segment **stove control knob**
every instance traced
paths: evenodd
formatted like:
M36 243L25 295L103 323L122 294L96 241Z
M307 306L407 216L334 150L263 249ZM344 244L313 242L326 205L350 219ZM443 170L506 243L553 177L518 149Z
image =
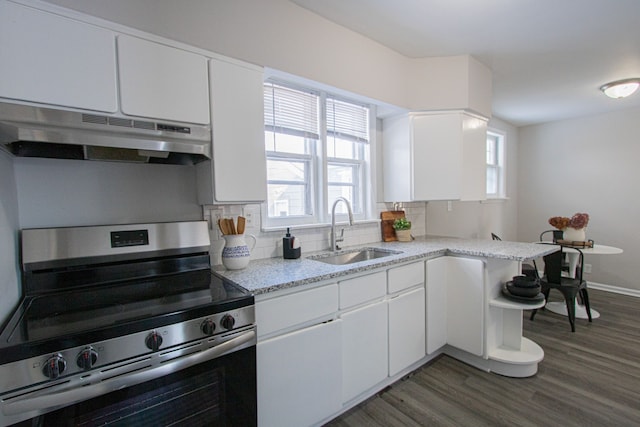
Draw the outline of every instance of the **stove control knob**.
M83 350L78 355L76 360L78 367L85 370L89 370L96 364L98 357L98 353L91 348L87 348Z
M64 358L60 355L54 355L49 358L46 362L43 368L43 374L47 377L51 379L55 379L59 377L66 369L66 362Z
M146 337L145 342L146 346L153 351L158 351L162 343L162 337L155 331L151 333Z
M221 322L220 322L223 327L228 330L232 329L234 327L235 321L234 317L231 315L227 314L222 317Z
M213 335L214 331L215 331L216 327L215 323L211 320L207 319L202 322L201 327L201 331L206 335Z

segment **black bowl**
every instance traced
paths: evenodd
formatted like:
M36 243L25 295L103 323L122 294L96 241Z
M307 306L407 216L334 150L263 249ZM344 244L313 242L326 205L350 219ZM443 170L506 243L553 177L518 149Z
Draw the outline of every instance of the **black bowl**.
M515 296L524 297L534 297L538 295L541 290L541 286L538 284L534 286L525 287L515 286L513 282L507 282L506 286L509 293Z
M538 287L539 286L539 282L537 278L535 277L527 276L523 275L513 276L512 282L514 286L524 288L534 287Z

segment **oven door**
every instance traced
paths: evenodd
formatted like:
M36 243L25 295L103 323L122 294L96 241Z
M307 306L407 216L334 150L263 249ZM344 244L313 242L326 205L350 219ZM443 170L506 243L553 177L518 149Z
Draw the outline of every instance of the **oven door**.
M256 349L254 341L253 345L135 385L85 400L22 422L17 426L155 426L257 426L256 371Z

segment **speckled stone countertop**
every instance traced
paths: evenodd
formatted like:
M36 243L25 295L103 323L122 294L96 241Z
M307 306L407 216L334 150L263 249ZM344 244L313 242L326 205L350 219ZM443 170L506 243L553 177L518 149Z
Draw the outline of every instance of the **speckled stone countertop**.
M463 239L440 237L422 237L410 242L380 242L354 247L344 248L345 252L355 249L372 247L399 252L385 257L344 265L332 265L308 258L330 252L326 251L303 254L300 258L294 260L279 258L252 260L247 268L240 270L227 270L221 265L213 266L213 272L243 287L256 295L318 282L408 261L435 257L447 254L505 259L517 261L525 261L554 252L557 248L550 245L502 241Z

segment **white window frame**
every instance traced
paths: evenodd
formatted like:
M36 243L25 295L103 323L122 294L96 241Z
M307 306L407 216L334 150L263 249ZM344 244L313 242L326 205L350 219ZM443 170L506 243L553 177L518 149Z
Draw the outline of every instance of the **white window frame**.
M264 202L261 210L262 224L262 230L282 229L286 227L295 226L299 228L307 226L312 227L322 226L331 223L331 210L334 200L328 200L328 178L327 169L329 164L357 165L360 169L360 175L357 179L360 187L360 203L362 207L360 212L354 212L354 219L358 221L373 220L373 206L375 198L375 173L374 162L376 126L375 106L323 90L318 90L278 79L269 79L264 83L272 83L299 90L317 94L320 98L320 138L316 144L312 144L312 156L310 172L310 201L313 211L311 215L279 217L270 217L268 210L269 199ZM326 102L327 98L334 99L363 106L369 108L369 143L362 143L361 149L362 159L328 158L327 149L327 125ZM347 214L336 213L336 222L342 222L347 220ZM267 160L279 157L278 153L267 153ZM340 211L345 209L344 204L339 204L336 208Z
M495 154L492 163L487 159L486 169L487 168L487 187L490 174L490 170L495 170L497 177L497 191L494 193L486 192L487 199L504 199L507 197L506 192L506 146L506 133L500 130L494 129L487 129L487 139L486 143L488 146L490 138L494 140L496 147Z

